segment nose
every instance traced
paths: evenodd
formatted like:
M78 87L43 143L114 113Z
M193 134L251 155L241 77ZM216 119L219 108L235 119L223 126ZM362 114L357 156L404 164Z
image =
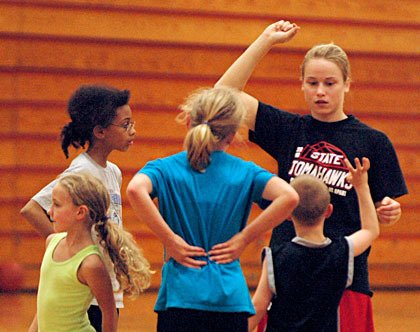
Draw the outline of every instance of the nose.
M316 91L317 95L324 95L325 93L325 92L324 88L322 84L319 84Z
M51 222L53 219L52 215L53 213L52 207L50 207L50 208L47 212L47 213Z
M129 128L128 126L128 132L130 135L134 135L136 134L136 130L135 127L136 123L137 122L133 121L130 124Z

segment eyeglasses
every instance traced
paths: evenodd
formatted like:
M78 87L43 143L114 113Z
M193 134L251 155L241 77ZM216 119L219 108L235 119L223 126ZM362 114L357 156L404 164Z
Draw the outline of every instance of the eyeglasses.
M135 126L136 122L134 121L130 121L132 122L128 122L120 125L121 124L115 124L111 123L110 125L116 126L119 127L124 128L126 132L128 132L132 130Z

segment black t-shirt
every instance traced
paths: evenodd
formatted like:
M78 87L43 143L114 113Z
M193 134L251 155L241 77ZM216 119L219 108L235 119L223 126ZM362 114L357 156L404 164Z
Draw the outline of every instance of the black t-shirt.
M318 121L308 114L303 116L286 112L260 102L258 110L254 132L250 131L249 138L278 161L278 175L283 179L289 182L295 177L301 174L311 174L320 178L327 184L331 193L331 201L334 206L333 215L325 221L325 235L333 238L349 235L360 229L360 221L357 197L354 189L345 179L348 171L344 163L344 158L348 159L353 163L355 157L361 158L365 157L369 158L371 165L369 172L369 184L374 202L382 200L385 196L398 197L407 193L407 189L396 154L391 142L385 134L362 123L356 117L349 115L346 119L331 123ZM367 259L370 250L355 258L355 274L353 284L349 289L371 295L368 278ZM295 235L292 223L288 220L273 230L270 246L275 247L276 243L284 241L290 241Z
M295 238L296 242L284 242L272 249L272 257L276 295L272 300L272 304L268 314L267 332L274 331L279 332L283 331L287 332L298 331L337 332L337 316L339 303L346 286L353 274L353 251L346 238L342 237L337 239L333 239L330 243L323 246L309 246L303 239ZM267 255L267 264L270 264L269 259Z

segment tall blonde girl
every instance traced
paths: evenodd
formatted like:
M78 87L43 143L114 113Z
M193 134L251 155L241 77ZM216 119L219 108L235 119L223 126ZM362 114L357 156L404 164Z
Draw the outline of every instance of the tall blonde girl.
M345 179L348 169L343 160L367 157L371 162L369 182L379 221L384 224L393 224L401 218L401 205L394 199L407 193L407 189L397 156L391 142L385 134L370 127L345 110L345 96L350 90L351 76L349 60L344 50L336 44L327 43L316 45L307 52L300 69L301 88L309 113L304 115L291 113L263 102L241 90L241 99L246 106L247 114L246 124L250 130L250 140L258 145L275 159L278 165L278 175L288 182L302 174L312 174L323 180L329 188L335 209L325 225L326 236L346 236L360 229L359 209L356 192L351 184ZM234 63L229 67L216 84L216 86L227 86L242 90L258 64L274 45L285 43L294 38L300 29L297 25L286 20L281 20L268 26ZM339 319L341 331L352 331L369 332L373 331L373 322L370 296L372 295L368 277L369 249L355 259L355 277L352 285L345 291L340 306ZM271 245L276 248L291 240L295 234L292 223L286 222L273 230L271 241ZM289 65L286 58L283 65Z

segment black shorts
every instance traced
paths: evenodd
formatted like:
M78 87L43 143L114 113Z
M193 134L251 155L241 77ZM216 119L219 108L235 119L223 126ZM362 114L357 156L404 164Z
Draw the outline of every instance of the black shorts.
M89 320L91 325L95 328L96 332L102 332L102 314L99 306L97 305L91 305L87 311ZM119 315L119 310L117 307L117 315Z
M217 312L188 309L172 308L165 311L158 312L157 328L157 332L223 332L227 331L234 332L248 332L248 320L249 314L242 312Z

